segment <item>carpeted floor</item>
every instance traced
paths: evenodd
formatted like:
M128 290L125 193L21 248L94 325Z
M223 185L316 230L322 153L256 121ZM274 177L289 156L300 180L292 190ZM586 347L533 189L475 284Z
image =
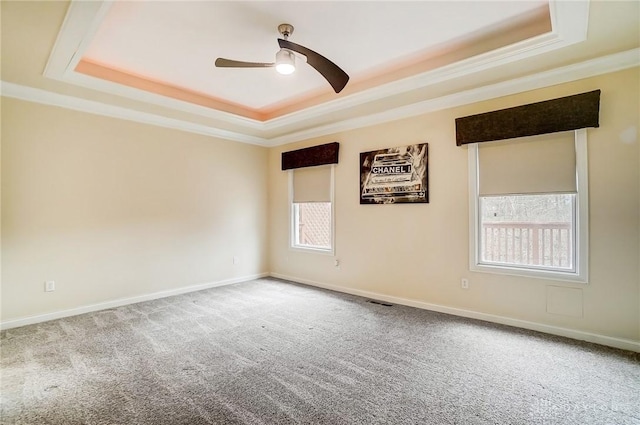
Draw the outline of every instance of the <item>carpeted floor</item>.
M356 297L270 279L264 279L23 327L2 332L2 424L390 424L640 424L640 360L637 354L528 331L401 306L384 306Z

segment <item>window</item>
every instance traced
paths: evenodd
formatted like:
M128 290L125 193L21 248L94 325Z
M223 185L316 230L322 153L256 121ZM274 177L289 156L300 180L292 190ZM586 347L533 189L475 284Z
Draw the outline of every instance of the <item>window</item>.
M575 262L573 258L575 235L574 224L575 194L538 194L534 195L486 196L479 196L480 217L479 258L480 264L536 268L564 271L574 271Z
M294 219L293 245L297 247L304 247L316 249L331 249L331 202L307 202L303 203L293 203L293 221Z
M470 267L472 271L479 271L583 282L587 282L587 184L586 129L573 132L568 132L503 141L469 145L470 193Z
M291 248L333 253L334 248L333 239L334 220L333 205L333 185L334 165L329 165L301 168L290 171Z

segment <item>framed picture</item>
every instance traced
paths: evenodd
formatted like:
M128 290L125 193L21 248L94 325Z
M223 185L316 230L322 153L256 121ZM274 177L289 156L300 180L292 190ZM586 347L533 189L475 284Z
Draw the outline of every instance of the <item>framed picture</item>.
M429 203L428 188L428 143L417 144L360 153L360 204L418 203Z

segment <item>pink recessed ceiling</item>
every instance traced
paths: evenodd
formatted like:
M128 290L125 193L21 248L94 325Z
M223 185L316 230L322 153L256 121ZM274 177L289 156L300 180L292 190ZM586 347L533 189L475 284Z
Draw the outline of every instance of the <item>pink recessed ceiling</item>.
M158 2L134 1L113 3L84 53L75 71L158 94L262 121L405 77L498 48L550 31L551 27L547 1L488 2L484 1L444 2L285 2L273 1L251 2ZM295 30L290 40L319 52L336 63L350 75L351 81L340 95L336 95L326 81L311 67L299 60L296 72L288 76L278 74L273 68L255 69L214 68L216 57L259 62L273 62L278 48L277 26L282 23L294 24Z

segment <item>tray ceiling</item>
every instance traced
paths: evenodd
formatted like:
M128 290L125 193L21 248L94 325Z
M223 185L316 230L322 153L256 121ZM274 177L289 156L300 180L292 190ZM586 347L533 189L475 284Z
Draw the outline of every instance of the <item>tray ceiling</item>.
M73 0L69 2L38 3L39 7L17 4L3 8L3 73L2 94L234 140L270 146L355 128L576 79L606 69L598 63L579 65L579 61L603 61L619 68L637 64L637 3L592 3L585 1L524 1L512 2L468 1L368 2L354 1L282 2L276 1L236 2L145 1L111 2ZM318 51L340 65L352 77L344 90L336 95L326 81L308 65L300 62L294 75L281 76L272 69L218 69L213 65L216 57L269 62L277 52L278 24L287 22L296 26L290 40ZM43 74L34 75L29 67L46 48L48 55ZM26 56L25 36L36 49ZM609 32L613 21L619 31Z

